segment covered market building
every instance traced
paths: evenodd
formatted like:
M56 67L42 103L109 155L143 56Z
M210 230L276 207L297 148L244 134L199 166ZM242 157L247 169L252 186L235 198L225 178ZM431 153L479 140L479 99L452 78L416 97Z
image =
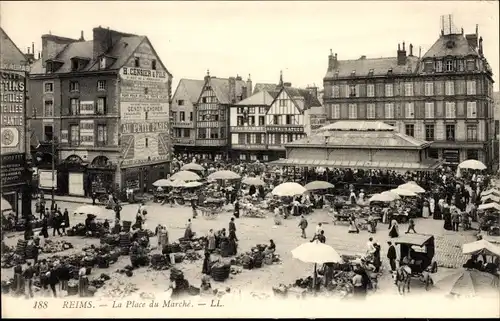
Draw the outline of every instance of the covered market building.
M424 141L398 132L394 127L378 121L338 121L319 129L315 134L286 144L286 158L271 162L270 165L313 168L317 167L363 169L374 169L400 171L433 171L442 164L441 160L429 158L429 149L431 142Z

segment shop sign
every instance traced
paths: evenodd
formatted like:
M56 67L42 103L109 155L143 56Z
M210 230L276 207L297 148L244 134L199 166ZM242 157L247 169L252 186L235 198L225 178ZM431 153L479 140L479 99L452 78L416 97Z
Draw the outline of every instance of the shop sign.
M30 66L28 65L13 64L7 63L1 63L0 65L0 69L9 70L21 71L25 72L29 72L30 70Z
M164 132L169 133L169 123L166 121L163 122L146 122L138 123L122 124L122 134L132 134L147 133L160 132Z
M60 142L64 144L69 142L68 141L69 137L68 130L61 130L60 141Z
M81 101L80 104L80 114L83 115L93 115L95 114L94 101Z
M20 185L25 183L24 176L25 167L26 161L26 154L11 154L3 155L2 153L1 158L0 185L1 187L13 185Z
M56 188L57 186L57 172L58 171L54 170L54 174L52 174L52 170L41 170L40 168L39 173L39 187L43 189L51 189L52 187Z
M166 72L157 70L137 68L124 67L120 69L120 77L125 80L140 81L159 82L166 83L168 80L168 76Z
M121 121L123 122L151 120L169 120L169 103L143 102L123 102L120 104L121 114Z
M122 166L128 166L145 165L156 162L164 161L168 161L169 159L169 155L159 155L155 156L151 156L147 158L122 160Z
M26 80L25 73L20 71L14 71L0 70L0 76L2 84L2 88L0 96L0 129L1 127L0 140L1 154L3 155L12 153L16 154L25 152L25 108L26 86Z
M81 120L80 123L80 145L83 146L94 146L95 136L94 138L95 133L94 128L94 120Z

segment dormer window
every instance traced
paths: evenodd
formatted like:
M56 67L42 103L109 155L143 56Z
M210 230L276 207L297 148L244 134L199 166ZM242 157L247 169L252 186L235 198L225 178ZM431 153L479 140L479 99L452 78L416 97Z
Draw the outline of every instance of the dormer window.
M134 66L137 68L141 67L140 66L140 59L139 57L135 57L134 60Z
M339 74L338 70L336 70L334 76L335 79L337 79Z
M451 60L447 60L446 63L446 71L449 72L453 71L453 61Z
M354 70L352 70L351 75L353 77L356 75L356 71Z
M467 62L467 71L474 71L475 69L475 63L474 59L468 59Z
M369 76L373 76L374 72L374 69L370 69L368 74Z
M53 71L53 63L51 62L47 62L46 65L46 73L52 73Z
M443 70L443 66L442 61L438 60L437 62L436 60L436 66L435 68L436 72L442 72Z
M433 61L429 60L424 63L424 72L431 73L433 70Z
M391 68L388 69L388 74L391 75L392 75L393 69Z
M101 57L99 61L99 69L105 69L106 67L106 57Z
M152 70L156 70L157 66L156 68L156 61L154 58L151 63L151 68Z
M71 62L71 70L73 71L77 71L79 66L79 63L77 59L72 59Z

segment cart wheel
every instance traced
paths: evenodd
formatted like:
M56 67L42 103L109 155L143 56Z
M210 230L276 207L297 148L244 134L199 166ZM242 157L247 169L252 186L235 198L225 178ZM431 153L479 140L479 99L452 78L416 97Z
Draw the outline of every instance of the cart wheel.
M436 261L435 260L432 264L431 273L436 273L438 269L438 266Z

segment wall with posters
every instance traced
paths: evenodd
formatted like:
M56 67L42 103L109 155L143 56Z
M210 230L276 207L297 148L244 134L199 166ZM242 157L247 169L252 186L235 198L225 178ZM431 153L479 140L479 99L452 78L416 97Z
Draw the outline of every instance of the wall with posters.
M159 58L155 53L147 38L139 47L131 58L120 71L120 109L122 164L122 168L148 165L163 162L170 161L169 105L169 99L171 91L171 77L167 71L162 65Z
M25 121L26 75L24 71L6 70L0 70L1 88L2 93L0 97L0 147L1 161L0 184L2 188L19 185L26 183L23 174L26 161L26 140Z

